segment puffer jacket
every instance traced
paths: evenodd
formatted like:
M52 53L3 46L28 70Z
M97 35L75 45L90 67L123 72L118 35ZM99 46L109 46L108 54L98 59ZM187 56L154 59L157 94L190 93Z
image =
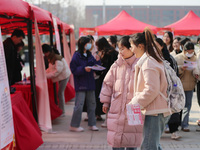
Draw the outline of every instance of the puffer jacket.
M113 147L138 147L141 145L142 137L143 126L130 126L128 125L126 108L126 104L128 104L133 96L133 92L134 72L135 71L134 67L138 59L137 59L133 56L125 61L119 54L119 56L115 63L113 64L105 77L100 95L100 101L104 104L102 105L109 108L109 110L107 120L107 125L108 131L107 138L108 144L109 144Z
M168 107L167 102L161 95L160 92L164 94L166 98L167 96L167 85L168 87L167 81L164 70L164 66L163 64L156 61L153 57L149 56L148 57L146 53L144 53L135 66L135 70L134 89L134 96L131 101L132 104L136 104L139 103L139 104L144 111L143 111L145 115L157 116L157 115L162 113L165 117L166 116L170 115L170 111Z
M196 55L193 55L189 60L185 55L185 51L183 51L183 52L175 56L175 59L177 62L179 70L179 75L181 76L179 76L183 85L184 91L190 91L194 90L195 86L197 81L193 74L194 74L195 69L193 70L186 70L188 69L184 70L186 71L182 70L182 65L183 67L185 59L187 61L197 62L196 61Z
M67 78L71 75L71 72L64 58L63 57L61 61L59 60L55 61L55 63L53 66L50 62L49 64L49 68L46 70L46 74L47 78L51 78L52 80L52 82L57 82L63 80Z

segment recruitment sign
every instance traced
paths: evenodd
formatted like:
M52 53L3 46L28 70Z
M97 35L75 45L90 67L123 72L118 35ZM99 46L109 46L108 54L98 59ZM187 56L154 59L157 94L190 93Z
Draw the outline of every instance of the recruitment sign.
M12 145L13 137L14 137L14 133L13 120L11 103L9 86L8 81L6 66L5 58L4 53L3 42L2 44L1 28L0 31L0 114L1 112L0 119L0 149L5 149L3 148L10 146L8 145Z

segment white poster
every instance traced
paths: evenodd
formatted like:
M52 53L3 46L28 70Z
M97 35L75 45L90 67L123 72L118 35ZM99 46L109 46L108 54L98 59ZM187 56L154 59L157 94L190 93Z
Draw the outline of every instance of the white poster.
M139 104L127 104L126 106L127 112L127 117L129 126L130 125L143 125L143 123L141 111Z
M1 28L0 29L0 114L1 112L0 121L0 149L4 148L5 147L13 141L14 134L13 119L11 103L10 92L8 80L6 65L5 58L4 50L2 41Z
M53 22L55 34L56 40L56 47L60 54L61 54L61 50L60 39L58 28L56 19L57 18L53 17Z
M37 90L38 108L38 121L40 129L46 132L51 132L52 130L51 116L50 111L50 107L49 98L47 81L45 68L43 55L42 52L42 48L40 40L39 32L37 24L37 22L35 19L35 40L36 58L36 82Z

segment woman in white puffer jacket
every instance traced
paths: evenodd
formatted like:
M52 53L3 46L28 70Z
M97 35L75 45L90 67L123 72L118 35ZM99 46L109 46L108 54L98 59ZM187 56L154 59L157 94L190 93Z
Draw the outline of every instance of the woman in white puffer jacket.
M63 117L65 113L65 109L64 107L65 101L64 92L68 81L71 74L71 72L68 66L68 65L63 57L55 53L51 47L47 44L43 44L42 47L43 52L45 56L46 57L47 57L49 63L49 67L46 71L46 74L47 78L53 79L52 80L53 83L58 82L59 82L58 99L59 97L59 107L62 111L62 115Z

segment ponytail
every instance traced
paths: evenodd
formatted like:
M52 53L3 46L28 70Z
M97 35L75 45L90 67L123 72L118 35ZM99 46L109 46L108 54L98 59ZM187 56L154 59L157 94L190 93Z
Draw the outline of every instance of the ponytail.
M159 62L162 62L162 56L160 51L156 45L154 41L153 35L152 34L150 30L148 29L146 29L144 30L145 34L146 46L145 46L147 54L151 56Z
M137 47L139 44L143 44L145 48L145 50L144 50L147 54L148 55L152 57L159 62L162 62L162 57L161 53L155 43L154 40L153 36L150 30L149 29L145 29L143 33L137 33L133 35L130 39L130 41L134 43Z

